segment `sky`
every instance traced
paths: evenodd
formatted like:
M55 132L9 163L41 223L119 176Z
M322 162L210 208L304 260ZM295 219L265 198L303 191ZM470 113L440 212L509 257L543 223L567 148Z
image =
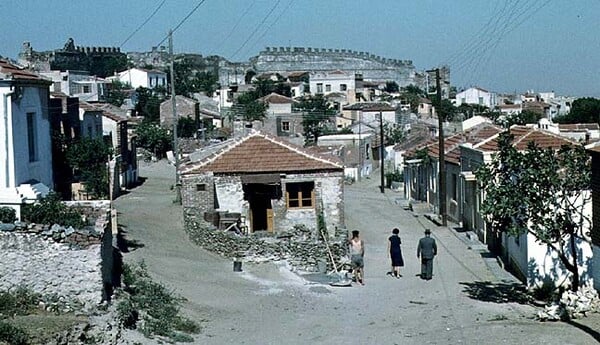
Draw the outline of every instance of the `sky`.
M181 23L174 33L174 51L223 56L231 61L246 61L268 46L315 47L364 51L387 58L411 60L418 71L445 65L450 67L452 84L459 89L474 86L497 92L554 91L559 95L600 97L600 0L386 0L368 1L346 0L55 0L5 0L0 3L0 55L16 59L24 41L29 41L36 52L61 48L70 36L80 46L117 46L123 51L147 51L164 40L170 28L174 29Z

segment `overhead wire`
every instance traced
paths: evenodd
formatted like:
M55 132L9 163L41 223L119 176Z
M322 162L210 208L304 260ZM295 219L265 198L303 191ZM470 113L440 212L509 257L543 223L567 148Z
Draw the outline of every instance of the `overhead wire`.
M121 48L144 26L151 20L162 7L166 2L166 0L162 0L161 2L155 9L147 18L144 22L137 27L119 46Z
M279 20L289 9L294 2L294 0L290 0L286 6L273 22L271 22L271 23L256 40L255 43L247 50L251 50L255 48L256 46L262 39L271 29Z
M256 2L256 0L253 0L250 4L242 14L237 20L235 24L229 32L221 42L221 43L218 47L214 48L210 51L209 55L211 55L217 51L221 50L221 49L225 43L233 34L237 29L242 20L249 12Z
M281 0L277 0L275 4L256 27L240 47L230 56L230 60L231 60L241 51L260 28L266 22L268 18L273 12L278 5L280 4Z
M202 0L191 10L190 10L186 16L172 29L171 33L174 33L178 29L190 18L201 5L205 3L206 0ZM169 36L170 35L166 35L156 46L160 46Z

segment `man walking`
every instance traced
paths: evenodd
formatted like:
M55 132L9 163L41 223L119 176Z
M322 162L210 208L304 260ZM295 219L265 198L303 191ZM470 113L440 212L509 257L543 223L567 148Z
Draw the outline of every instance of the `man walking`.
M363 240L359 236L359 231L355 229L352 233L352 239L350 240L349 247L354 276L358 284L364 285L364 244Z
M433 265L433 260L437 252L437 247L435 239L431 238L431 233L430 229L425 229L425 237L421 238L418 245L417 252L417 258L421 258L421 279L429 280L432 279Z

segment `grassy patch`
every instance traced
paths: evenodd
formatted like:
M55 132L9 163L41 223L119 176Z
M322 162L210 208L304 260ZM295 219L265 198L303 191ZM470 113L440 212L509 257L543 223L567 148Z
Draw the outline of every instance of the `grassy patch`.
M41 298L41 295L34 292L28 288L20 286L12 290L0 292L0 317L12 317L16 315L25 315L30 313L36 309Z
M146 337L161 336L166 337L176 342L190 342L194 340L189 334L199 333L200 327L197 323L180 315L180 306L183 298L178 297L163 285L152 280L145 266L142 262L139 266L124 265L123 278L124 288L119 295L117 309L119 319L126 328L134 329L138 328Z

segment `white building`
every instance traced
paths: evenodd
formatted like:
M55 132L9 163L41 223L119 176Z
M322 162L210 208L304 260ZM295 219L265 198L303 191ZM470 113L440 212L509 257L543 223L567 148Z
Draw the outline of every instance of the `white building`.
M373 169L373 155L372 151L374 135L370 133L363 134L347 134L327 135L319 136L317 140L317 145L325 147L332 146L338 146L342 145L344 148L344 153L342 159L344 163L344 176L357 180L370 175Z
M21 69L5 60L0 60L0 113L2 117L0 124L0 196L0 205L14 208L17 212L17 216L20 220L20 210L22 204L32 202L46 195L53 186L51 133L48 108L49 100L49 87L51 83L40 76Z
M120 82L125 83L131 86L132 88L137 89L138 87L142 87L152 89L160 86L166 88L167 86L167 74L164 72L156 70L150 70L138 68L132 68L118 73L117 77Z
M490 92L481 88L473 87L456 94L455 103L456 106L460 106L462 104L478 105L485 106L492 109L497 105L497 100L496 93Z
M103 138L103 114L102 110L95 107L85 102L79 102L79 114L80 126L81 130L80 133L83 138L95 139L99 139Z
M294 102L294 100L288 97L274 93L270 94L259 99L259 100L267 105L267 115L288 114L292 113L292 105Z
M353 103L356 102L357 86L356 75L337 70L335 71L322 71L310 73L309 80L309 89L311 93L315 95L319 94L323 95L327 95L331 93L342 93L346 95L349 103Z
M69 70L65 71L56 71L42 72L39 74L52 81L51 91L56 92L61 92L72 97L78 97L80 101L84 101L95 102L103 100L107 94L107 82L105 79L94 76L90 76L87 71L78 71Z

